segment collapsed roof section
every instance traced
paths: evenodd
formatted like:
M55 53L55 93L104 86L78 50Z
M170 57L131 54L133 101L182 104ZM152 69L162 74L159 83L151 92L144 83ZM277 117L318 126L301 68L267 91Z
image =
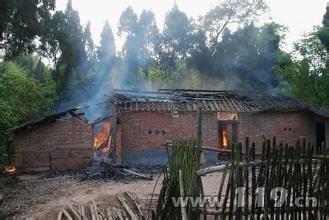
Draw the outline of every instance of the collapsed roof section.
M255 112L278 111L285 112L304 111L308 111L324 117L329 117L329 109L314 106L302 100L292 97L281 95L269 95L250 93L242 93L234 91L221 91L199 90L170 90L146 91L115 90L111 100L115 104L116 108L122 111L157 111L161 112L176 111L196 111L199 109L205 112Z
M2 135L7 135L24 129L28 129L36 127L43 124L46 124L54 122L59 119L66 119L74 117L78 117L84 120L85 122L85 118L83 117L83 113L81 113L77 112L81 109L73 108L65 111L46 115L36 120L28 122L24 124L11 128L0 133Z

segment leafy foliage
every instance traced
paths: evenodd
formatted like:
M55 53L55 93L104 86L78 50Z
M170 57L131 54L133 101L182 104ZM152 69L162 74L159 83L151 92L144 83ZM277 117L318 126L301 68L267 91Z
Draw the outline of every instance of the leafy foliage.
M92 23L88 22L84 30L83 37L83 43L85 46L86 56L88 61L95 59L96 53L96 49L94 43L92 39L91 30L91 24Z
M75 78L74 74L81 75L87 71L90 66L89 62L94 60L95 54L95 49L91 38L90 27L83 28L83 27L80 23L80 18L78 12L72 8L72 2L69 0L65 12L57 11L53 16L43 20L44 25L40 48L41 52L53 61L55 68L53 72L54 79L56 82L58 91L62 91L67 89L70 79Z
M255 21L268 9L264 0L224 0L197 20L190 18L175 5L166 15L163 29L159 30L153 11L143 10L139 15L130 7L123 11L120 17L117 34L125 40L121 51L117 50L114 35L108 21L104 25L99 44L93 42L90 22L85 25L81 24L79 13L73 9L71 0L69 0L65 11L55 11L55 0L34 0L30 1L16 0L2 0L0 10L0 49L5 55L6 62L1 62L1 110L0 114L2 121L1 128L6 128L35 117L56 103L56 110L81 104L91 100L94 104L113 88L140 89L166 88L243 90L249 92L266 92L270 93L283 92L294 95L320 105L328 105L329 29L329 7L323 18L323 26L316 29L297 43L294 52L288 53L281 50L281 45L284 40L286 29L282 26L273 22L257 26ZM22 94L27 88L32 93ZM48 65L43 64L45 59Z
M51 12L55 6L55 0L32 0L28 1L22 0L1 0L0 15L0 47L5 49L7 58L12 58L21 54L27 54L34 51L36 46L35 41L36 36L40 34L42 27L41 18L48 18Z
M206 31L209 38L210 47L213 55L215 55L218 50L217 45L224 31L229 25L236 24L242 24L253 21L267 9L266 3L262 0L225 0L222 4L217 6L210 10L202 20L203 27Z
M100 62L105 63L112 62L116 55L116 49L114 36L111 28L108 22L105 22L101 35L100 46L98 47L97 54L98 58Z
M153 67L149 69L148 76L149 74L149 79L156 88L169 89L197 89L201 87L201 75L198 71L189 69L188 70L187 63L182 61L175 64L176 66L175 71L171 72L169 72L165 69L159 65Z
M309 34L307 35L301 40L295 44L295 53L290 55L286 54L285 56L286 64L284 67L279 67L279 72L283 73L286 81L281 82L282 89L289 94L294 95L319 105L329 106L329 28L329 7L328 7L323 19L323 27L318 27Z
M325 47L317 36L317 30L307 36L295 45L295 54L289 56L286 58L291 60L283 67L277 71L282 72L286 80L281 83L283 90L289 94L305 99L319 105L324 105L329 106L329 75L327 62L329 57Z
M122 50L123 57L124 61L127 66L127 72L131 74L135 74L143 72L144 74L148 74L148 67L153 64L155 55L155 48L157 44L158 38L158 29L156 25L155 18L153 12L144 10L138 18L137 14L129 6L121 15L120 19L119 30L118 32L119 36L125 36L126 40Z
M172 56L174 59L180 56L182 57L186 56L186 53L189 48L189 35L191 31L191 25L186 14L178 9L178 5L174 5L174 7L166 15L164 28L163 35L164 46L163 50L167 52L167 56Z
M329 27L329 5L327 5L326 10L326 12L324 16L323 15L323 19L322 23L324 27Z
M42 84L28 76L27 71L13 62L1 62L0 79L0 94L1 98L0 107L0 129L3 130L15 125L35 118L51 107L54 91L50 82Z

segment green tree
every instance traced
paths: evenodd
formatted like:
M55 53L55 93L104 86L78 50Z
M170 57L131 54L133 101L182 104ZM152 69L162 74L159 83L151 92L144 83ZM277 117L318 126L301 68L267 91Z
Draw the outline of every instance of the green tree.
M46 18L50 16L51 12L55 7L55 0L32 0L28 1L22 0L0 0L0 48L4 49L6 58L11 58L17 56L21 54L27 54L32 52L35 50L36 44L35 40L37 36L40 36L41 28L41 18Z
M93 61L95 59L96 55L96 51L94 43L92 38L91 31L91 24L92 23L88 22L84 30L84 34L83 32L84 37L84 41L85 49L88 62L89 61Z
M329 27L329 4L327 4L325 16L324 14L323 19L322 23L324 27Z
M329 52L329 27L324 27L320 29L319 30L317 33L318 37L321 42L325 47L328 52Z
M170 73L177 72L177 63L186 63L186 67L189 69L193 69L199 72L205 73L209 70L210 58L210 53L206 43L207 39L206 34L198 25L196 21L188 18L186 14L180 10L176 4L175 4L171 10L166 14L164 28L157 47L157 56L156 56L158 63L162 65Z
M326 9L326 12L323 18L322 25L323 23L323 27L319 29L317 35L320 40L325 47L328 53L329 51L329 4ZM329 60L327 63L327 67L329 68Z
M176 3L173 8L166 14L164 28L161 41L159 47L158 51L159 63L165 66L168 70L175 68L176 60L180 58L186 58L188 54L188 50L191 48L190 37L192 30L191 24L187 16L184 12L180 11Z
M283 91L289 94L294 95L318 105L324 105L329 106L329 28L329 6L327 6L327 11L322 20L323 27L317 27L309 34L295 44L295 52L289 56L290 55L285 54L286 65L279 67L279 72L283 73L285 80L281 82L281 87Z
M138 17L131 7L129 7L124 11L123 11L120 17L119 22L118 31L118 35L121 37L125 37L125 42L122 49L122 54L124 58L124 60L127 66L127 70L128 74L137 74L139 67L138 62L136 58L138 53L138 44L135 42L137 29Z
M33 119L39 116L51 107L52 104L54 88L50 88L51 84L43 85L28 76L27 72L16 64L12 62L2 62L0 65L0 95L1 99L0 106L0 129L4 130L16 125Z
M106 21L105 23L101 34L100 45L97 50L97 54L98 58L101 63L112 63L114 58L116 57L116 52L115 39L111 28L108 22Z
M318 36L318 30L316 30L307 35L301 40L295 44L295 52L290 57L290 64L286 65L282 68L279 68L279 72L283 74L285 81L281 82L281 87L283 91L291 95L293 95L309 101L315 104L320 105L329 106L329 74L327 64L329 58L328 53L325 47L321 42Z
M218 44L223 34L225 29L230 25L240 25L245 23L249 23L254 20L265 11L267 7L264 0L225 0L224 2L210 10L202 19L202 27L207 34L212 56L216 54L218 50Z
M156 54L155 55L155 50L158 44L159 36L159 31L156 24L154 12L150 11L143 10L138 21L136 40L139 46L137 47L139 48L137 57L139 66L146 75L146 77L148 77L147 75L149 66L153 64Z
M193 28L194 26L193 32L190 36L191 44L190 43L189 55L187 59L188 65L189 67L198 71L202 73L206 78L209 74L212 59L211 58L211 52L207 45L207 40L206 33L202 30L197 27L194 23Z
M51 58L54 64L54 68L53 75L57 85L57 90L60 92L65 90L72 79L79 77L83 77L90 67L89 62L94 51L90 35L90 31L88 31L88 25L86 29L80 24L80 18L78 12L72 8L72 1L69 0L65 12L58 11L51 17L43 20L44 24L43 32L45 33L43 38L41 38L41 44L40 49L47 57Z
M138 20L138 16L137 15L130 6L128 7L127 7L125 11L122 12L119 20L118 33L119 36L125 35L125 37L128 37L135 34Z
M159 31L156 25L155 17L153 12L144 10L143 11L139 18L130 7L128 7L122 14L120 18L119 30L118 35L126 37L122 52L123 58L127 66L127 77L133 79L144 78L143 75L148 79L148 68L153 65L156 55L155 51L158 44ZM137 83L137 80L132 82Z
M66 36L65 35L63 27L64 27L65 23L65 15L62 11L58 11L51 17L42 19L42 30L41 28L42 33L41 35L39 49L39 53L50 60L55 68L55 72L57 72L56 68L59 66L60 56L61 58L62 53L60 47Z
M151 85L157 88L174 89L201 89L202 85L201 84L201 78L200 80L201 75L198 71L192 70L188 68L187 63L181 60L182 61L177 61L175 70L170 73L166 70L160 65L156 65L149 69L149 74L148 72L149 77L148 80L153 84Z
M22 56L15 57L13 60L14 62L25 70L29 76L40 82L44 82L50 79L51 79L51 73L47 66L42 62L41 57L34 56L30 55L20 55Z
M239 28L236 32L232 32L226 29L223 35L222 40L218 45L218 51L213 58L210 66L211 70L209 75L213 78L220 79L226 82L226 89L236 89L248 91L253 91L272 92L277 85L277 75L273 68L279 63L280 43L283 38L281 32L285 31L283 27L274 23L266 24L261 27L257 27L253 24L247 25L243 28Z
M62 63L65 63L66 67L66 74L71 74L77 70L80 65L85 62L87 57L85 49L84 40L84 36L83 27L80 23L80 18L78 12L72 8L72 0L69 0L65 12L65 19L66 23L64 23L63 28L63 32L65 35L65 39L62 39L60 46L62 53L61 59Z
M187 16L184 12L180 11L177 5L175 4L173 8L166 14L164 27L163 34L164 39L166 42L169 50L173 50L177 53L181 55L185 55L186 49L187 51L189 45L185 43L188 42L187 39L191 29L190 22Z

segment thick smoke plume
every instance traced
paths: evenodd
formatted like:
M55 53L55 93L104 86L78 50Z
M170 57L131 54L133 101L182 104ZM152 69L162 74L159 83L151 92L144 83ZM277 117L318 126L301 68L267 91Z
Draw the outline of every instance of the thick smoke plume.
M221 39L217 46L216 53L212 54L209 47L205 46L204 38L195 39L195 36L191 37L193 43L187 44L191 47L178 52L180 45L173 45L173 41L166 41L165 35L152 43L152 48L142 48L144 40L137 34L132 40L128 37L121 54L108 61L94 61L91 70L78 79L73 77L66 92L64 101L60 102L56 109L61 110L73 107L88 107L85 111L88 119L92 121L99 117L110 115L110 99L113 89L134 90L181 89L232 90L246 92L258 92L272 94L277 94L276 89L280 80L275 70L279 57L280 37L279 32L281 27L273 23L258 27L252 24L246 25L233 32L226 28Z

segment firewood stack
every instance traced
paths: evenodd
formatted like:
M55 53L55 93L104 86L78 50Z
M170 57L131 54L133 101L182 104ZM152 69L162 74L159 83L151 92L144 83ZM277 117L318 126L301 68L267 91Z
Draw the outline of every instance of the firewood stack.
M58 213L57 220L117 220L130 219L135 220L146 219L141 209L139 202L133 197L131 193L125 191L124 193L117 195L117 197L121 204L122 208L118 208L110 206L104 210L100 210L96 204L94 200L84 204L74 205L69 204L65 207Z

